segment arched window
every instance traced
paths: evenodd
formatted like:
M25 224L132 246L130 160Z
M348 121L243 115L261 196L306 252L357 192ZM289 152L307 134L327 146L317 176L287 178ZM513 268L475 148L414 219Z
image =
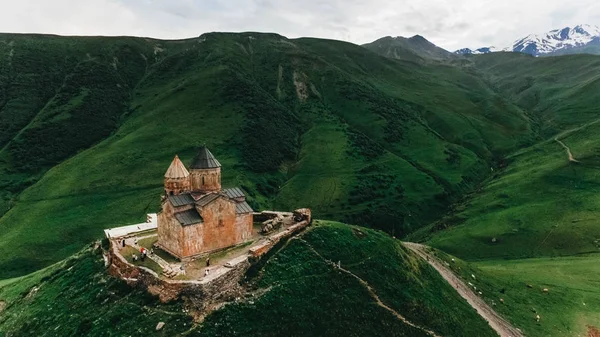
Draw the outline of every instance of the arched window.
M202 185L205 185L205 178L206 177L202 176Z

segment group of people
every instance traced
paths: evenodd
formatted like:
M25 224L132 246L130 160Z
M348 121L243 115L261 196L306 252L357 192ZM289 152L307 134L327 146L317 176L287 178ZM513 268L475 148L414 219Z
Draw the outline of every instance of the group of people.
M149 252L145 247L140 247L140 255L139 259L142 261L145 261L145 259L148 254L152 255L154 253L152 247ZM134 262L138 260L138 258L137 254L133 254L132 258Z

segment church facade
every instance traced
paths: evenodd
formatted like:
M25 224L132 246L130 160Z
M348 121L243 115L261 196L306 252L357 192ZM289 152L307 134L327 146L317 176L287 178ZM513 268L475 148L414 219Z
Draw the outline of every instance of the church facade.
M246 201L244 192L238 187L225 189L221 189L221 165L209 150L205 147L201 147L191 166L189 171L176 155L164 176L164 194L161 205L162 209L158 216L158 246L181 260L186 260L229 247L243 243L251 239L253 227L253 211Z

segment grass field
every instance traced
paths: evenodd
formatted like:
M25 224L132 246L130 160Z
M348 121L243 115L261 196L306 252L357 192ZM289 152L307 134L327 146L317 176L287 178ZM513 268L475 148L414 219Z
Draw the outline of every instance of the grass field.
M598 328L600 320L600 291L598 284L600 254L581 255L574 257L546 258L538 258L515 260L491 260L483 262L467 263L448 255L438 251L438 255L448 262L451 268L482 292L482 297L515 326L521 329L528 336L587 336L589 326ZM541 321L535 320L538 314Z
M600 124L594 123L561 135L560 139L571 148L573 154L579 162L569 162L565 149L552 139L520 152L509 158L508 167L462 204L457 206L458 212L442 220L432 227L455 223L445 230L434 234L430 241L431 245L468 260L495 258L525 258L543 256L562 256L598 252L600 248L600 235L598 231L600 216L598 188L600 179L600 166L598 160L600 153L600 141L595 136L600 130Z

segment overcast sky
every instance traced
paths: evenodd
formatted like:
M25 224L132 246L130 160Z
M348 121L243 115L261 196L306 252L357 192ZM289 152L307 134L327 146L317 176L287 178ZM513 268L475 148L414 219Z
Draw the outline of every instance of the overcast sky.
M360 44L372 41L383 36L405 36L422 35L434 43L449 50L465 47L477 47L488 46L504 47L510 45L513 41L530 33L542 33L552 29L584 23L600 26L600 2L596 0L421 0L372 0L368 1L346 0L110 0L0 0L0 32L49 33L67 35L131 35L170 39L193 37L210 31L252 31L275 32L291 38L305 36L339 39Z

